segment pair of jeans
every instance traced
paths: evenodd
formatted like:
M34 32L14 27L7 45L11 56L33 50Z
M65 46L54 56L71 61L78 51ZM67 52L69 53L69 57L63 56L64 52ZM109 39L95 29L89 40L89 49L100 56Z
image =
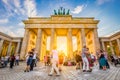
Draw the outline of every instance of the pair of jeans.
M87 58L88 57L84 57L82 58L83 62L83 70L89 70L89 62Z

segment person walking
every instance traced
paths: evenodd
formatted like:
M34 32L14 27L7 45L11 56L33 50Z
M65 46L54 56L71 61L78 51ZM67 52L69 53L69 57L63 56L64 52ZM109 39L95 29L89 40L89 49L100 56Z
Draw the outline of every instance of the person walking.
M58 50L57 52L56 47L54 47L51 53L52 66L50 73L47 75L52 76L54 71L55 70L57 74L55 75L57 76L61 75L60 74L58 67L56 66L58 63L58 59L59 61L58 56Z

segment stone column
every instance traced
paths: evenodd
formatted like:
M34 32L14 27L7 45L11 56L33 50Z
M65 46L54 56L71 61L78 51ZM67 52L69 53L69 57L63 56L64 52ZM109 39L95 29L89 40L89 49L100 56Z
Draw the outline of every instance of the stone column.
M119 51L120 54L120 39L117 39L117 43Z
M111 41L109 41L110 45L110 48L113 55L114 53L114 51L113 46Z
M29 33L29 29L25 29L25 32L22 44L21 53L20 55L20 59L24 59L26 54L27 47L28 43L28 39L29 37L27 36L31 35Z
M10 55L12 42L10 42L8 46L7 55Z
M94 35L94 41L95 45L94 43L95 52L98 50L96 49L100 49L100 44L98 36L97 28L96 27L93 31Z
M42 45L41 47L42 43L42 29L38 28L37 35L36 44L36 48L35 46L37 53L38 51L37 55L39 59L41 54L41 49Z
M105 50L105 45L103 40L102 43L102 49Z
M51 33L50 46L50 52L52 50L54 46L57 47L56 34L55 29L53 28L51 29Z
M68 29L67 40L67 46L68 52L67 50L68 54L68 58L70 59L73 59L73 50L72 37L72 29L70 28Z
M16 49L15 54L19 54L17 53L21 54L19 52L20 46L20 42L17 42L17 46Z
M84 28L82 28L80 32L81 32L81 41L82 49L84 45L86 45L85 32Z
M78 32L77 37L77 50L80 51L81 49L81 44L80 46L81 42L80 38L81 40L80 36L80 32Z
M0 55L2 50L4 40L2 38L0 41Z

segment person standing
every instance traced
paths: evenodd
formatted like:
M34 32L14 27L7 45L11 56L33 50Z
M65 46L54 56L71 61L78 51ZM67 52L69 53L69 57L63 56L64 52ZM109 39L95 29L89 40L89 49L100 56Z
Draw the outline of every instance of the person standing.
M5 67L7 67L9 56L5 56Z
M12 69L14 65L15 58L14 54L10 56L10 68Z
M35 49L32 49L33 55L32 63L31 63L30 67L30 71L33 71L33 69L35 65L36 57L37 51L36 53Z
M99 62L100 64L99 65L103 68L101 69L106 70L106 60L104 54L102 50L100 50L99 58Z
M77 51L75 58L76 58L76 69L82 69L82 59L80 53L81 55L81 51Z
M89 69L89 62L87 58L87 53L88 51L86 46L84 46L82 50L82 55L83 67L83 72L87 72L85 71L90 72L91 72Z
M15 65L19 65L19 55L18 53L15 57Z
M30 65L32 64L33 56L33 52L28 52L27 56L26 57L26 61L27 65L24 71L25 72L29 72L30 70Z
M59 61L58 68L59 66L59 71L62 71L62 66L64 59L64 53L62 51L59 55Z
M106 60L106 66L109 70L110 68L110 66L108 62L108 53L107 52L103 50L104 55Z
M44 57L44 62L46 67L47 66L47 62L48 58L47 60L48 56L46 54Z
M54 47L51 53L52 66L50 73L47 75L52 76L54 71L55 70L57 74L55 75L57 76L61 75L60 74L58 67L56 66L58 63L58 59L59 61L58 56L58 50L57 52L56 47Z

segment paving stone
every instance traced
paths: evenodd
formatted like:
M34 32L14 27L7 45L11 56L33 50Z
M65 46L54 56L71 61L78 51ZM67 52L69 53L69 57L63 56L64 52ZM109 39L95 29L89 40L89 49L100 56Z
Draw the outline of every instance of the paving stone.
M25 67L25 65L26 67L25 62L21 62L19 66L14 66L13 69L9 69L9 67L5 68L0 68L0 80L120 80L120 66L116 67L115 67L111 65L111 68L105 71L101 70L99 70L98 66L93 67L93 71L91 73L87 72L82 72L82 70L76 70L74 66L64 66L63 65L61 74L58 78L55 74L52 76L48 76L48 74L50 71L51 67L47 66L47 67L42 64L44 63L38 63L37 67L35 67L33 71L29 72L24 72Z

